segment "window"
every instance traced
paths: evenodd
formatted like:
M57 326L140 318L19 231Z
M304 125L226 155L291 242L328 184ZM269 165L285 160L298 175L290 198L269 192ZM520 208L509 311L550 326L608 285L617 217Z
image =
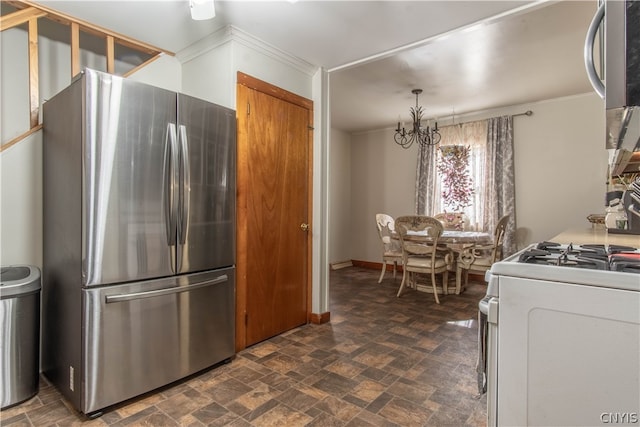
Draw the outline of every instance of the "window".
M484 183L486 179L486 155L487 121L478 121L463 124L441 127L440 132L442 137L439 147L450 145L464 145L470 147L468 171L473 183L474 192L472 196L471 204L463 210L469 221L469 228L473 230L480 230L484 228L483 220L484 212L485 188ZM441 175L436 172L435 187L435 195L432 214L446 211L442 198ZM437 149L437 153L439 158L441 150Z

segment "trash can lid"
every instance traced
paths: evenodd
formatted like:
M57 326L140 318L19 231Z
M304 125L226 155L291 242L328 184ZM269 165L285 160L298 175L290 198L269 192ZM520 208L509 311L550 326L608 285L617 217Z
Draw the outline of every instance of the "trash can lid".
M22 265L13 265L0 268L0 298L2 299L19 296L39 291L41 287L40 271L36 266Z

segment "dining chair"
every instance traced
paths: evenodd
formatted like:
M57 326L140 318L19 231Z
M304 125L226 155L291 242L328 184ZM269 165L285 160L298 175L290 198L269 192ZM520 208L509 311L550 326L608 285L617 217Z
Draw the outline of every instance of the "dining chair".
M491 268L492 264L502 259L503 253L503 243L506 227L509 219L509 215L505 215L499 220L494 232L493 240L491 244L474 244L464 250L458 257L456 269L456 293L459 293L462 273L464 273L464 283L467 283L469 272L483 274Z
M452 261L452 253L450 249L438 245L438 240L443 231L442 224L437 219L427 216L415 215L413 216L403 216L396 219L395 226L400 239L403 257L403 278L397 296L401 296L405 286L416 286L416 274L429 274L431 278L431 283L436 303L440 304L436 283L436 274L442 274L443 285L448 281L448 269ZM420 238L416 239L416 233L420 233Z
M395 222L393 217L379 212L376 216L376 224L379 236L382 244L383 260L382 270L378 282L381 283L387 269L387 264L393 264L393 276L395 281L398 264L402 262L402 252L400 243L397 239L393 239L392 236L395 230Z
M466 219L464 213L459 212L453 213L448 213L445 212L434 215L434 218L438 219L442 223L444 230L464 230L466 227Z

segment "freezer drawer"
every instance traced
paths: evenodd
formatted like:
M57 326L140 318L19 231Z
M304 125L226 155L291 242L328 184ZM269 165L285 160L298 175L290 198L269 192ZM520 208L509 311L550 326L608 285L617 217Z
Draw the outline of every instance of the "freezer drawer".
M73 366L69 374L70 387L82 387L82 412L90 413L162 386L204 369L233 356L235 349L235 280L233 267L214 271L144 282L83 290L85 326L83 333L83 382L74 377Z

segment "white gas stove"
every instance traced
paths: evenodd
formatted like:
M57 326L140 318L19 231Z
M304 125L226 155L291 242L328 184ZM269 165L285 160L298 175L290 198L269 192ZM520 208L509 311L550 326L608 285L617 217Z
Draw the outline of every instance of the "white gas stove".
M487 296L480 302L480 331L479 386L488 392L488 426L519 425L606 425L618 422L637 423L640 416L640 250L633 247L610 245L577 245L543 242L531 246L493 265L486 277L488 284Z
M640 250L634 247L621 245L585 244L584 245L560 244L552 242L541 242L530 246L498 263L494 264L487 274L487 280L489 284L487 295L492 296L498 296L497 282L488 279L493 275L503 275L593 286L640 291Z

